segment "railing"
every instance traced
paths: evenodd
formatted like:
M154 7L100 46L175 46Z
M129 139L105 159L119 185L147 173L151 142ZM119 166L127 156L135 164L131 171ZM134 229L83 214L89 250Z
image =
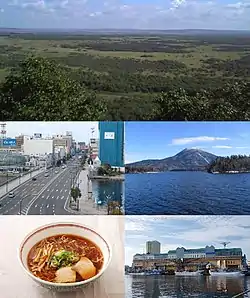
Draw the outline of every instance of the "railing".
M248 293L250 293L250 290L246 290L246 291L240 293L232 297L233 298L237 298L242 296Z

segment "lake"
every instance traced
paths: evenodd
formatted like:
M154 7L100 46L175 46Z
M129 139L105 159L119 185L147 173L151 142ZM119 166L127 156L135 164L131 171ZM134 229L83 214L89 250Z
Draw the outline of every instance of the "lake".
M126 298L177 298L232 298L236 295L250 289L250 278L246 277L210 276L189 277L173 276L132 276L126 275L125 280ZM239 298L243 298L250 297L250 294L240 295Z
M125 212L129 215L165 215L169 214L176 215L180 214L205 215L237 215L250 215L250 174L211 174L204 172L161 172L163 173L125 174Z
M105 205L107 204L109 200L116 201L118 201L121 205L125 206L123 205L124 197L124 183L123 181L115 180L92 180L92 192L93 198L96 204L99 205Z

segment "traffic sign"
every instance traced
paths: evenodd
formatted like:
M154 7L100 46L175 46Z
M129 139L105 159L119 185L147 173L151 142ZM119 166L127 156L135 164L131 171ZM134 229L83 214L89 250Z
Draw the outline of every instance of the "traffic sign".
M16 139L12 139L8 138L10 139L3 139L3 146L16 146Z

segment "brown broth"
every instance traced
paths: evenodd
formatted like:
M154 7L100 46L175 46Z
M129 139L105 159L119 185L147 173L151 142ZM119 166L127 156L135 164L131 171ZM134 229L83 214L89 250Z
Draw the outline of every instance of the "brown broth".
M45 265L41 270L35 271L34 267L38 264L34 262L34 258L37 254L39 248L45 248L49 246L53 245L54 252L62 250L70 251L76 253L81 256L85 256L90 259L93 263L97 270L97 274L103 266L103 255L99 247L91 241L85 238L74 235L64 234L58 235L46 238L40 241L32 247L28 255L28 259L27 261L29 269L32 273L32 274L41 279L47 281L53 282L56 276L57 269L50 266ZM82 281L82 278L77 274L77 281ZM39 259L41 260L42 256Z

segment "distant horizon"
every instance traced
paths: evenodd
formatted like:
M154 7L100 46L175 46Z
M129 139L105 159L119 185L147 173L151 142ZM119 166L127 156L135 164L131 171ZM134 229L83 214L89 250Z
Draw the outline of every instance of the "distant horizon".
M61 32L70 30L71 31L114 31L118 32L129 31L141 31L145 32L154 31L160 32L173 31L203 31L222 32L242 32L242 31L250 33L250 29L222 29L202 28L181 28L157 29L147 28L143 29L137 28L115 28L111 27L95 28L76 28L56 28L36 27L6 27L2 26L4 27L0 27L0 30L33 30L46 31L50 31L54 32L61 31Z

